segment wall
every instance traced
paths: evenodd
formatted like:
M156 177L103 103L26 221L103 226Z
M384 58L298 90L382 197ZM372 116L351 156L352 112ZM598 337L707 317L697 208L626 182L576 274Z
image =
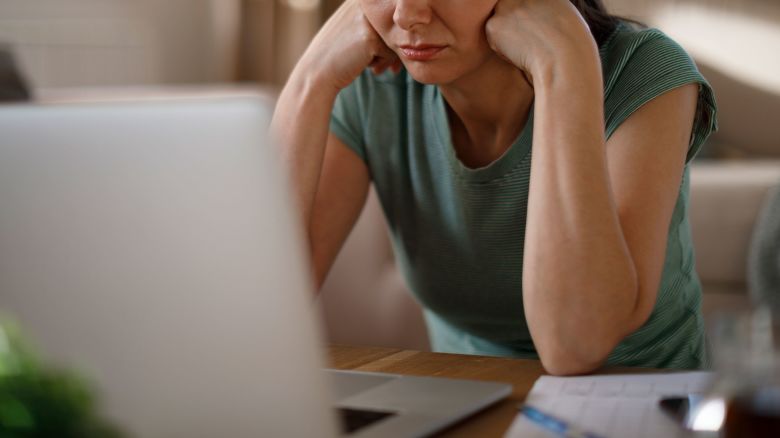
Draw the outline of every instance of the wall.
M230 81L236 77L239 10L240 0L0 0L0 41L9 44L16 54L23 70L36 88L139 84L192 83Z
M243 0L243 7L240 78L244 80L248 80L282 86L298 60L319 28L322 20L322 4L320 0Z

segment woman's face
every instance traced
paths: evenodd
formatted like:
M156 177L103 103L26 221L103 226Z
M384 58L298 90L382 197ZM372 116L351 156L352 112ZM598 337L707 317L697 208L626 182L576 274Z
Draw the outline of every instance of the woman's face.
M498 0L360 0L365 16L387 45L391 49L399 56L409 74L417 81L429 84L447 84L474 70L495 54L490 48L486 39L484 27Z

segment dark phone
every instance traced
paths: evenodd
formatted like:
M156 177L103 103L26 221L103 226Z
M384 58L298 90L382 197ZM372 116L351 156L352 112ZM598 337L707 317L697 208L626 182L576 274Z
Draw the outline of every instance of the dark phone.
M686 396L684 397L674 397L664 398L659 401L659 404L663 412L664 412L673 418L679 424L684 425L686 417L692 404L697 402L699 398L698 396ZM692 402L691 397L698 399L693 401Z

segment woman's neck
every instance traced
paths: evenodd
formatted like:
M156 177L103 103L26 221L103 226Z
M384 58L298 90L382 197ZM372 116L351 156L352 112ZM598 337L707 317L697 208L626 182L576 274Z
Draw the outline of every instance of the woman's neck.
M522 130L532 104L534 95L533 89L520 70L494 55L477 69L461 77L455 82L438 86L447 104L453 143L458 156L464 164L470 167L482 167L496 160L509 148Z

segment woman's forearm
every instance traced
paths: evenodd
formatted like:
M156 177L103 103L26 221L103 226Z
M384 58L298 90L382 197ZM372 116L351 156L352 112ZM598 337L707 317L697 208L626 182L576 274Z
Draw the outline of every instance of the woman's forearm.
M536 97L532 164L525 244L523 286L525 313L537 349L548 371L567 374L589 371L598 366L626 333L638 299L638 283L635 268L621 226L610 186L606 160L603 112L603 84L598 54L587 53L558 60L544 72L534 76Z
M306 74L306 68L299 64L285 86L278 99L271 124L271 132L280 150L280 156L288 174L293 191L298 203L304 226L308 228L313 203L322 167L329 128L330 114L339 90L318 84L316 78Z

